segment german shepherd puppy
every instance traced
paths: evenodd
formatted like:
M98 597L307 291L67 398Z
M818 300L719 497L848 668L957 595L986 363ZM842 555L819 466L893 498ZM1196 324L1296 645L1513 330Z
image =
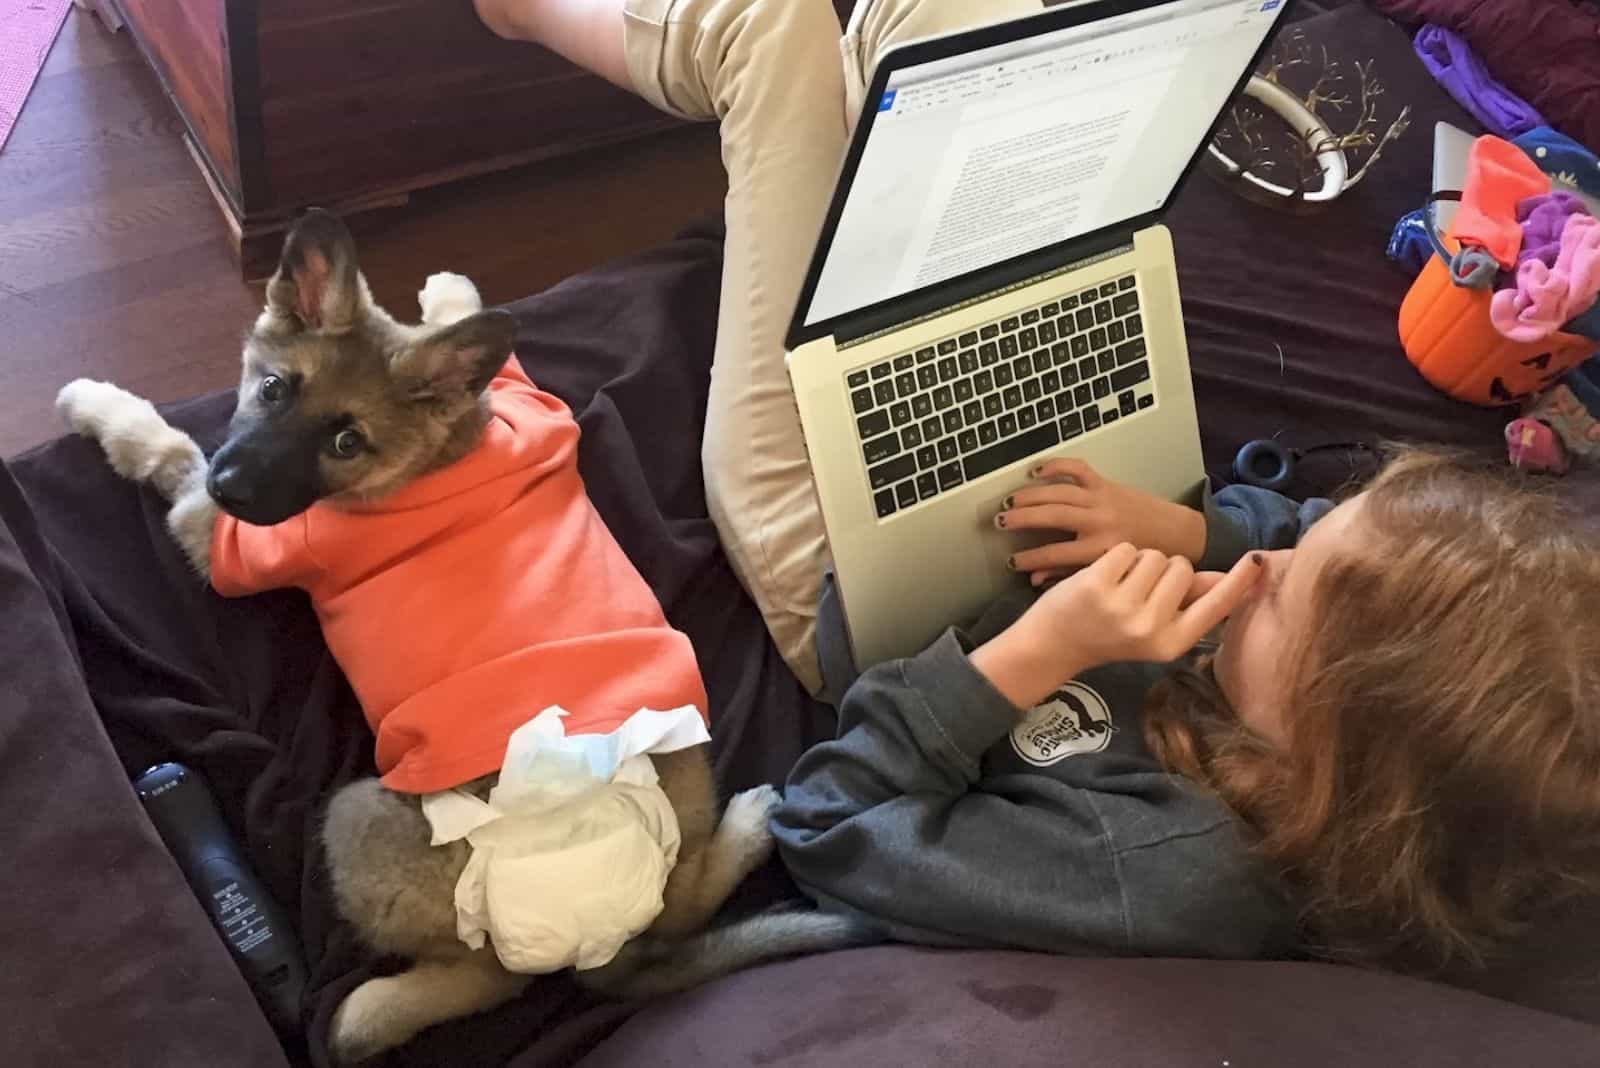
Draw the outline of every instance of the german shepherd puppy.
M118 474L150 484L171 502L167 526L198 572L209 580L209 550L219 507L251 525L276 525L322 500L338 505L379 498L470 453L487 424L483 386L511 354L514 321L505 311L484 311L472 283L458 275L433 275L419 296L423 323L404 326L375 304L357 265L353 240L342 222L326 212L311 211L292 229L266 293L266 306L245 338L237 407L224 443L209 461L189 436L166 423L149 403L106 383L78 379L61 390L57 405L74 431L99 441ZM338 908L372 950L412 959L409 970L361 984L340 1005L332 1020L329 1044L340 1062L357 1061L407 1041L427 1026L497 1006L519 995L530 977L505 971L491 947L472 952L457 938L454 888L471 851L464 840L434 848L417 797L388 791L375 778L341 788L329 803L322 838ZM611 966L580 974L593 986L630 996L670 991L761 959L840 944L843 921L801 914L776 915L702 943L683 938L702 929L740 881L771 854L767 816L778 795L768 785L737 795L721 814L704 746L652 757L680 827L680 854L664 890L665 905L648 935L631 943ZM294 384L287 396L265 396L274 382Z

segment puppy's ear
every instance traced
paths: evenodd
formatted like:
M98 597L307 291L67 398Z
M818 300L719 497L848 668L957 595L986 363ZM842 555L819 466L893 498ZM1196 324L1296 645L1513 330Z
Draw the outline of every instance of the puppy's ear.
M406 383L414 398L426 400L449 400L459 396L475 396L482 392L511 355L515 331L515 321L511 313L501 310L491 310L475 314L420 339L392 359L391 372Z
M358 271L354 241L348 229L335 215L320 209L311 209L295 224L286 239L279 265L267 287L267 308L274 316L312 331L335 334L345 333L353 327L360 296Z

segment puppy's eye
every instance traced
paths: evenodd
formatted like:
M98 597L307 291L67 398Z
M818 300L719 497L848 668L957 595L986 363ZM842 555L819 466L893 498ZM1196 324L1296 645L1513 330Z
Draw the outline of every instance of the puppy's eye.
M331 441L331 449L334 456L341 459L351 458L358 454L365 446L366 442L364 437L358 430L347 428L338 432Z
M278 376L272 375L266 375L260 382L258 388L258 397L263 404L274 408L287 398L289 390L286 382Z

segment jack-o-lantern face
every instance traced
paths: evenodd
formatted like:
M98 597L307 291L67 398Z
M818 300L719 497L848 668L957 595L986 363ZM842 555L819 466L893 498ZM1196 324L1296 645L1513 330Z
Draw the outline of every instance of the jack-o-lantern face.
M1406 297L1400 312L1400 337L1409 359L1433 386L1462 401L1492 407L1514 404L1544 389L1595 353L1596 342L1582 336L1557 332L1536 343L1515 342L1499 333L1490 322L1491 292L1453 285L1446 265L1437 257L1432 257Z

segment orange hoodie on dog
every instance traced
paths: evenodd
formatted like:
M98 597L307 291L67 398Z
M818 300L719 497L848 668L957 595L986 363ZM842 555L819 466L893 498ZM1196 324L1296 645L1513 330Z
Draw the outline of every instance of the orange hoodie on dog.
M375 761L387 787L400 792L435 793L500 769L511 733L552 704L567 710L566 734L609 733L641 708L669 710L692 704L704 718L708 700L688 638L668 625L653 594L611 535L588 498L576 465L579 428L562 401L535 388L513 355L490 385L490 418L480 444L466 457L374 504L342 507L320 504L272 528L251 526L223 514L214 527L211 556L212 585L229 598L291 585L309 591L330 649L351 682L377 740Z

